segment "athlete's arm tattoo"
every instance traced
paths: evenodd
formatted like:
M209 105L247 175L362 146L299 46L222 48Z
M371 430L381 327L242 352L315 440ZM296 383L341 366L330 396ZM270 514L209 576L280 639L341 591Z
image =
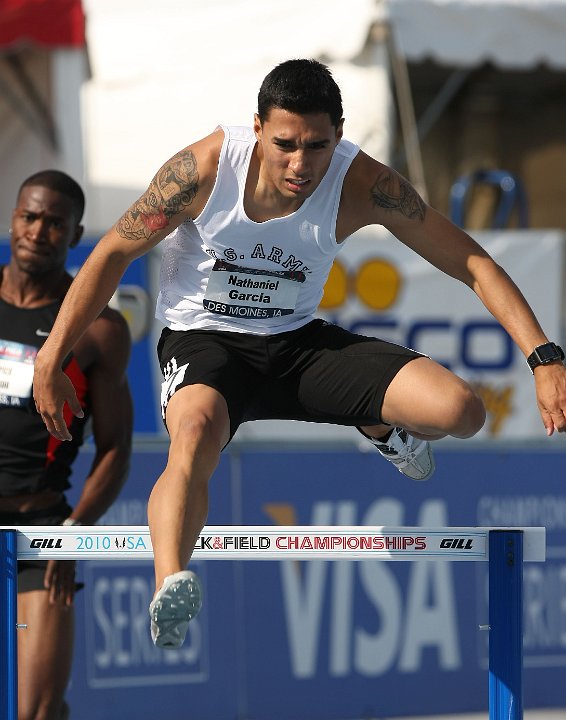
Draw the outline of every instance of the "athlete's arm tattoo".
M183 150L176 155L158 171L144 194L130 208L116 224L116 230L122 237L133 240L148 239L155 233L167 227L171 218L187 209L193 201L198 191L198 173L196 160L193 153L189 150Z
M423 221L425 217L426 209L425 203L416 191L404 178L393 171L387 170L378 176L370 191L374 206L390 210L398 211L408 218Z

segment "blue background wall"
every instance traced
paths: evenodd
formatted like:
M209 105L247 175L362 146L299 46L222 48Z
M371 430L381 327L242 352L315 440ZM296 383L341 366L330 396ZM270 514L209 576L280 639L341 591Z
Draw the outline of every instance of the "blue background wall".
M182 650L163 652L151 646L146 608L153 592L151 563L83 562L81 570L87 585L77 599L78 618L75 665L68 699L84 720L161 716L168 711L201 720L334 720L488 710L487 636L477 626L487 623L487 565L473 562L252 562L202 561L194 564L204 583L205 605ZM437 473L428 483L412 483L375 454L355 451L325 452L271 452L233 448L225 454L211 484L211 509L208 524L244 524L527 525L547 526L548 562L525 564L525 707L566 707L566 691L563 680L566 663L566 499L562 470L566 455L549 446L520 450L484 450L462 443L468 450L437 449ZM121 497L105 518L107 524L146 524L145 505L152 484L166 462L165 448L135 451L131 475ZM91 457L86 450L76 468L77 487Z

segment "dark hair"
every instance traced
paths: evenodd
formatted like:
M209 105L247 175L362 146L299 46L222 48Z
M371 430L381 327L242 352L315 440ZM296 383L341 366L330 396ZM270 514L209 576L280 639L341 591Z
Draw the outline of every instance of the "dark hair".
M24 187L37 186L44 187L63 194L71 200L77 224L81 221L84 212L85 204L85 199L83 191L78 183L72 178L64 172L56 170L45 170L36 173L27 178L20 187L18 193L18 199Z
M313 59L296 59L283 62L275 67L264 79L258 94L258 115L262 123L266 120L272 108L278 108L299 114L328 113L334 127L338 127L343 113L342 102L340 90L328 67Z

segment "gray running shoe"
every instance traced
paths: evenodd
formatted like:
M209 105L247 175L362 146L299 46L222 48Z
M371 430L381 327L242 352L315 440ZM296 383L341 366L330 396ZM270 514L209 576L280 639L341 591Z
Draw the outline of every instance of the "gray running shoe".
M435 470L435 464L431 446L429 442L415 438L403 429L395 427L392 431L390 437L384 442L375 439L369 438L372 443L378 450L382 456L394 464L401 473L414 480L420 481L429 479Z
M194 619L198 614L202 605L202 593L200 583L197 576L190 570L178 572L165 578L162 586L149 606L149 612L151 620L151 634L153 642L156 646L168 649L178 648L183 644L190 620Z

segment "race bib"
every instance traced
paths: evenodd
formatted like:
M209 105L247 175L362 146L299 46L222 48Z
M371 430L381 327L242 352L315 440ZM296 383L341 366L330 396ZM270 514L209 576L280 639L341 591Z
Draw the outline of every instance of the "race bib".
M19 406L27 404L31 398L35 357L38 351L37 347L26 345L16 342L0 340L0 405Z
M210 312L234 318L256 318L263 319L292 314L295 309L300 288L305 279L305 274L300 271L271 271L251 269L234 265L218 259L212 268L202 306Z

